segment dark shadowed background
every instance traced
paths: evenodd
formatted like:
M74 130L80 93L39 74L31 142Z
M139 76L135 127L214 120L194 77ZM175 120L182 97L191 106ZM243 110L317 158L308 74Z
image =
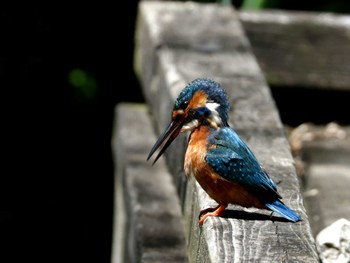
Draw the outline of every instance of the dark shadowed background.
M0 262L18 262L22 259L30 259L48 262L58 261L67 262L110 262L112 226L113 179L113 168L110 146L113 112L114 106L121 101L143 101L132 67L133 35L137 1L126 1L127 4L90 4L86 2L81 5L47 6L44 11L42 6L22 6L0 9L0 42L1 50L0 65L2 152L2 167L0 187Z

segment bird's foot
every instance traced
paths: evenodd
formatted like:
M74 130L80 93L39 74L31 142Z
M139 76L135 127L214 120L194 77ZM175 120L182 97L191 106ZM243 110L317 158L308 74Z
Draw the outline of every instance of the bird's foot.
M214 211L220 207L220 205L217 205L219 206L207 208L200 211L199 218L199 219L205 214L210 213L208 212L212 212Z
M208 208L200 211L200 218L199 222L201 226L202 225L206 218L210 216L219 216L222 211L226 209L227 205L228 204L221 204L214 208Z

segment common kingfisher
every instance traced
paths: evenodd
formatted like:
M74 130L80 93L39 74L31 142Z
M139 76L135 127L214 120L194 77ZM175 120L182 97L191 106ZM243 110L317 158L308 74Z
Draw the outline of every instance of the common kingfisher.
M301 216L281 202L282 198L278 192L276 184L269 176L247 145L228 124L228 116L230 105L226 91L220 87L220 84L213 80L200 78L189 83L180 93L174 104L170 123L155 143L148 156L148 161L156 150L164 143L153 163L154 164L178 135L182 132L190 131L184 162L184 167L187 178L192 174L208 195L218 203L218 207L202 210L199 222L201 226L208 216L218 216L230 203L246 207L253 207L270 210L279 214L289 221L296 222L301 220Z

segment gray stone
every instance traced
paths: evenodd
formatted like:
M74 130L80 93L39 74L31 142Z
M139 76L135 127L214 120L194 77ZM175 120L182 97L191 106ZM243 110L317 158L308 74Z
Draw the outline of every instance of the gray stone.
M317 247L319 251L322 263L346 263L350 262L350 221L343 218L341 218L330 225L324 229L317 235L316 239Z

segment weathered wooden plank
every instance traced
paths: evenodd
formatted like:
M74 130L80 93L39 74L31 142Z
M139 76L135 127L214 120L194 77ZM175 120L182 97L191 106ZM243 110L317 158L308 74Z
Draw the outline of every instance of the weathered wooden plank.
M115 174L115 193L114 226L112 253L112 263L136 262L187 262L187 258L183 228L183 221L179 201L172 179L165 165L164 160L159 160L159 165L152 168L145 162L149 150L156 138L154 134L146 105L138 104L121 103L116 106L112 143L113 154L116 169Z
M295 158L301 160L299 172L304 181L304 198L314 236L316 237L319 232L341 218L346 218L350 219L350 192L348 189L350 185L350 126L340 126L335 123L330 123L326 125L314 125L310 123L305 123L293 129L289 134L289 137Z
M265 73L268 83L275 86L293 86L323 88L330 88L342 90L350 90L350 16L337 14L274 10L248 11L243 10L239 12L239 18L252 45L255 54L262 69Z
M318 257L300 192L294 164L278 113L268 87L254 56L235 11L230 7L211 4L203 4L172 2L140 2L136 36L135 65L146 98L149 103L157 132L163 130L169 122L173 103L179 92L187 83L198 77L210 77L221 83L228 93L234 109L230 114L231 124L246 141L273 179L279 182L278 187L287 205L299 212L304 221L294 224L283 222L277 216L271 222L269 212L253 209L246 209L236 206L230 205L225 217L209 218L199 229L198 216L201 209L216 205L199 186L194 180L186 181L183 171L183 163L186 135L182 135L166 152L167 163L177 185L178 190L183 201L187 248L191 262L318 262Z

